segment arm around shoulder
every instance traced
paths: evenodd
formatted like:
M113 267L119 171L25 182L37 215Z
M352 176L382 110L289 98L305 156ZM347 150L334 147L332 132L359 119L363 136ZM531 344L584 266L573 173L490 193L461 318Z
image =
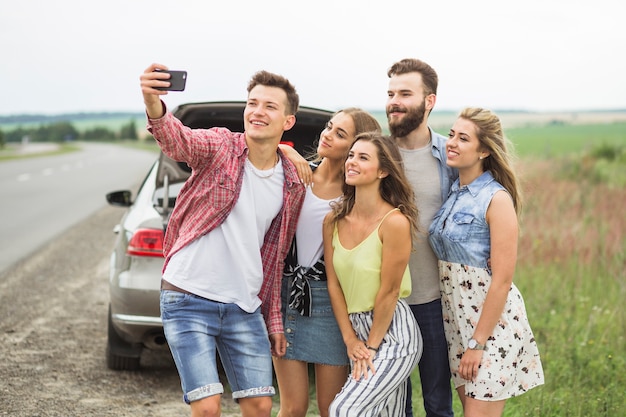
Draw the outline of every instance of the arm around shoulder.
M308 161L304 157L300 155L296 149L291 146L284 144L280 144L279 147L288 160L292 162L296 169L301 182L306 186L311 185L313 177L311 168Z

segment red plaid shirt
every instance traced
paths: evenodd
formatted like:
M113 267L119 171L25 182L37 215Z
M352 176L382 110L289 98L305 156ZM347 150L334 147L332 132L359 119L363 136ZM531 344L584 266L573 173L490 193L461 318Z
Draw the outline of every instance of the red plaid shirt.
M181 190L167 227L164 244L165 268L173 254L191 242L220 225L230 213L237 200L241 189L245 162L248 154L244 133L235 133L225 128L191 129L185 126L168 111L161 119L148 119L148 128L165 154L176 161L185 161L192 169L192 173ZM295 232L297 221L305 193L294 166L280 151L286 181L283 190L283 204L279 213L274 219L264 238L261 254L263 265L263 281L259 296L262 302L262 310L269 334L283 333L280 293L283 265Z

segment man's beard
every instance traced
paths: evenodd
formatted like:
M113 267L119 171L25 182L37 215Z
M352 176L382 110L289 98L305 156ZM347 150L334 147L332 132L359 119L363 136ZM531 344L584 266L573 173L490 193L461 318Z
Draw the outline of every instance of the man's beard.
M412 107L406 109L404 117L397 121L392 122L389 118L390 112L402 111L401 107L395 106L387 108L387 113L389 129L393 137L406 137L409 133L418 128L424 120L426 110L424 102L418 107Z

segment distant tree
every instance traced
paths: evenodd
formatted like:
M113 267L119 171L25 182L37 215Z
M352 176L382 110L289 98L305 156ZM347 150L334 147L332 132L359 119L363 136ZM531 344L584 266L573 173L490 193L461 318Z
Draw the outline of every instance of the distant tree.
M6 142L9 143L19 143L22 139L25 136L29 135L29 131L21 127L18 127L6 133Z
M5 136L3 131L1 129L0 131L0 149L5 147Z
M79 133L71 123L66 120L47 125L43 125L38 128L30 135L33 141L38 142L59 142L75 140L79 137Z
M85 130L81 135L81 139L88 141L109 140L117 139L115 133L109 129L102 127L97 126L90 129Z
M123 125L120 130L120 136L119 134L120 139L138 140L137 127L136 129L135 119L131 119L128 124Z

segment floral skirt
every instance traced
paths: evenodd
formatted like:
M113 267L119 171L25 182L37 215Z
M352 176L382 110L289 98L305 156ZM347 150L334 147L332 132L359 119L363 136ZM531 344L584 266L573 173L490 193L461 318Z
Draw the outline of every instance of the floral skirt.
M483 355L475 382L464 380L458 373L461 358L479 320L483 305L491 283L491 277L486 269L439 260L444 327L448 344L450 366L455 387L465 385L465 394L475 399L491 401L501 400L516 396L544 383L544 375L536 342L527 318L524 301L516 286L512 284L501 316L486 344L487 349Z

